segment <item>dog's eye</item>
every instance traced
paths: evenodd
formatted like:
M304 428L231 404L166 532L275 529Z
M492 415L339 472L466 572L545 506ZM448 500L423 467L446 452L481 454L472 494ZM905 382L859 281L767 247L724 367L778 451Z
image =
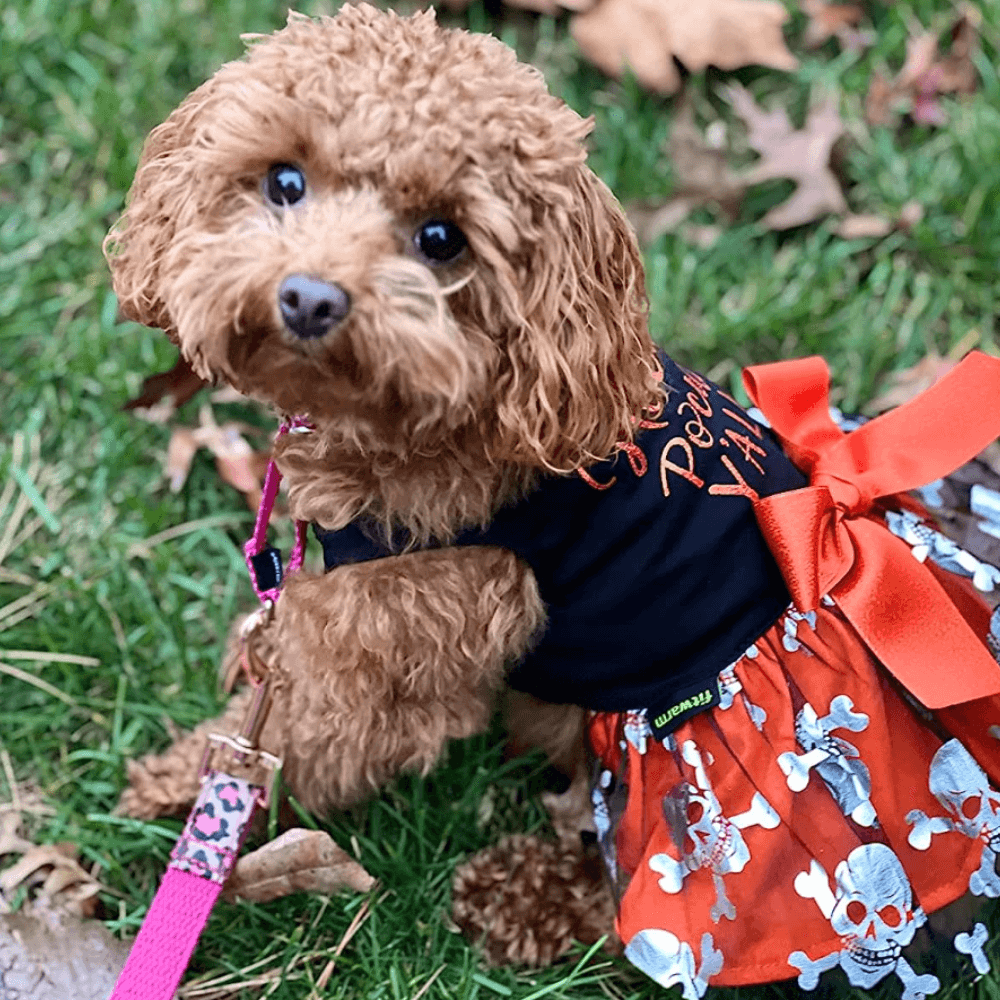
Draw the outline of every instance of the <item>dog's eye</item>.
M436 263L447 263L456 259L467 245L466 237L460 228L449 220L431 220L424 223L417 231L414 238L417 248L423 256Z
M278 206L291 205L304 198L306 187L305 177L301 170L289 164L275 164L269 170L264 182L264 193L269 202Z

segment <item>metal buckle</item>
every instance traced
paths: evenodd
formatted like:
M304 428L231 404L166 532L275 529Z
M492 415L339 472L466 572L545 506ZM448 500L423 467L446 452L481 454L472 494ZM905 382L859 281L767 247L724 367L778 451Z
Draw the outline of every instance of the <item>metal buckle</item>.
M214 766L216 751L230 751L232 761L248 767L262 767L266 772L262 786L263 791L260 800L260 806L265 809L269 807L276 783L283 763L282 759L266 751L252 747L243 736L231 737L216 733L210 733L199 769L199 784L203 784L211 771L220 770L225 774L227 769Z
M252 697L239 732L235 737L217 733L210 733L199 769L199 783L203 783L210 771L220 769L212 765L217 753L228 752L231 760L240 767L263 767L266 771L260 803L263 808L268 807L283 762L281 758L258 748L257 743L271 704L270 675L267 665L254 648L253 635L260 628L270 622L273 614L273 603L269 601L245 620L240 630L243 648L240 660L254 689Z

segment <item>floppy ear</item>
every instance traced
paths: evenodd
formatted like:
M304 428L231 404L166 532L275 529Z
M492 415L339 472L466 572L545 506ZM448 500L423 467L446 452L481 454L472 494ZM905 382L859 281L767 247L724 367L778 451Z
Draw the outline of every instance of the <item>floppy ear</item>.
M176 341L176 333L163 296L164 258L177 233L190 225L208 193L200 189L196 175L197 161L192 148L197 142L199 113L212 96L217 81L210 80L195 91L160 125L147 138L127 201L126 210L104 240L103 249L112 273L113 285L122 313L128 318L145 325L163 329Z
M567 183L542 185L533 213L541 216L540 231L527 261L499 282L501 295L512 302L517 317L506 346L507 361L498 383L501 454L563 473L609 456L617 442L631 439L636 421L657 411L663 399L655 347L649 337L642 257L633 232L614 196L589 168L582 164L574 167Z

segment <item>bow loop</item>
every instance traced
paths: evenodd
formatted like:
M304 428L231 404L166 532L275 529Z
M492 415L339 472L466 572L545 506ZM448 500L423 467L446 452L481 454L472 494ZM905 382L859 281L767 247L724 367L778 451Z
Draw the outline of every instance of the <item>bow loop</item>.
M748 394L769 421L790 459L811 479L808 487L759 499L753 508L762 532L780 568L795 606L803 612L815 609L825 594L831 596L874 654L914 696L929 708L940 708L1000 693L1000 668L933 575L871 510L876 500L930 483L968 461L1000 434L1000 361L974 351L933 387L901 407L845 435L829 417L829 372L823 359L811 358L750 368L743 375ZM967 420L970 409L979 419Z

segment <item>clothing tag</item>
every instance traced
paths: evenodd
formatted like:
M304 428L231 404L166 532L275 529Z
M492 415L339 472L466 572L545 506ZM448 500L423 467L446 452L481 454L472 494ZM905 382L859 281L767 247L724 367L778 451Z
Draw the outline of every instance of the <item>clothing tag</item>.
M674 731L687 719L696 714L716 706L720 701L719 683L717 677L711 677L697 686L677 693L670 701L651 706L647 711L647 718L655 738L661 740Z
M283 573L281 556L279 550L272 546L268 546L255 555L250 557L250 562L255 578L258 591L267 591L278 587L282 581Z

